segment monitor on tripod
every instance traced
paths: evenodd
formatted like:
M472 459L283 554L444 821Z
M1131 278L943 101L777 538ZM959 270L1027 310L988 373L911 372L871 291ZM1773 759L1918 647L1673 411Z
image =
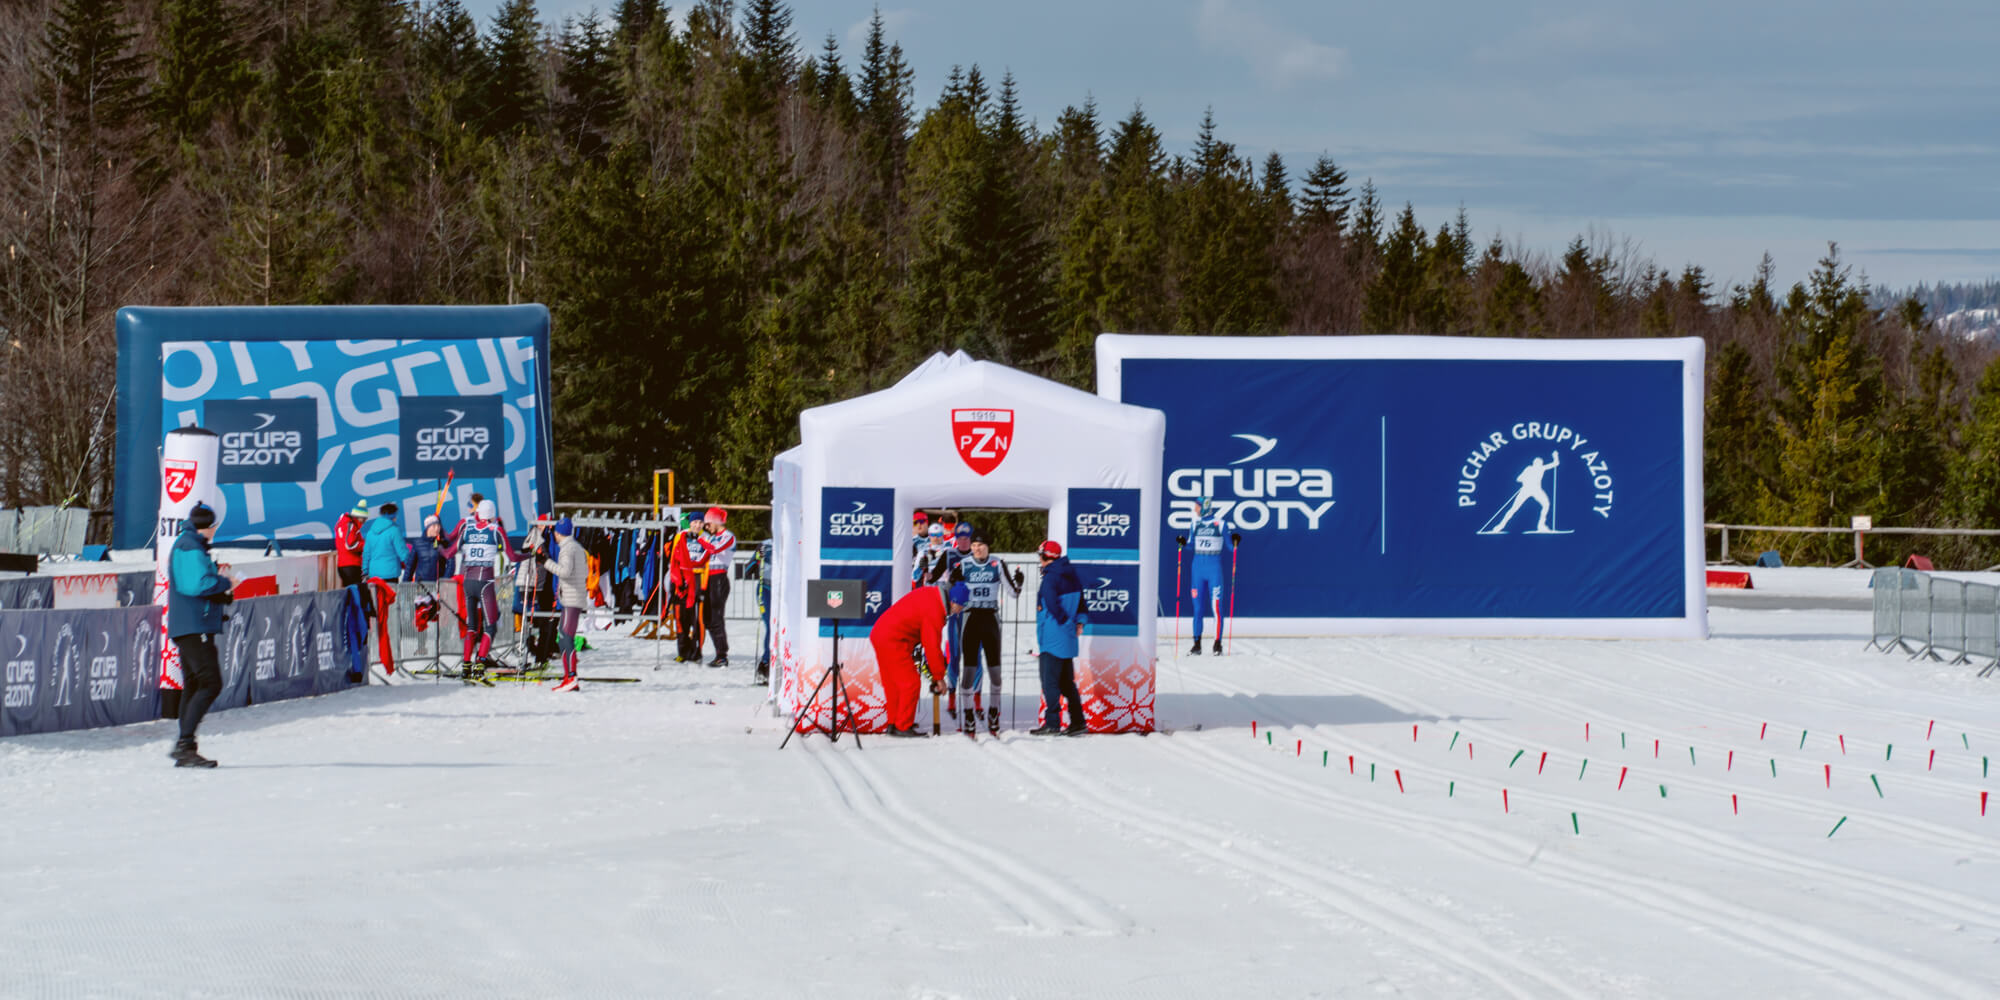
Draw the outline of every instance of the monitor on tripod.
M841 620L859 619L864 616L867 592L866 582L858 579L816 579L807 581L806 596L806 617L831 621L833 646L831 664L816 686L812 695L799 712L807 715L832 681L826 723L810 726L805 732L822 732L837 743L843 705L848 699L841 673L839 650ZM800 729L795 725L780 746L781 750ZM858 730L854 733L857 749L860 745ZM849 720L853 709L849 704Z

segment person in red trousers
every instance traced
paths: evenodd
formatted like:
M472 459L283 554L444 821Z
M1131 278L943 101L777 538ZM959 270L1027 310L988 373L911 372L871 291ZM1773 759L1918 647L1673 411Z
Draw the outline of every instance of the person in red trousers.
M918 669L912 654L920 646L933 673L931 689L934 696L942 693L941 673L945 660L941 641L947 617L961 612L970 596L966 585L958 582L947 591L943 586L919 586L886 610L872 626L870 637L885 694L890 737L916 737L924 735L915 727L915 712L919 698Z

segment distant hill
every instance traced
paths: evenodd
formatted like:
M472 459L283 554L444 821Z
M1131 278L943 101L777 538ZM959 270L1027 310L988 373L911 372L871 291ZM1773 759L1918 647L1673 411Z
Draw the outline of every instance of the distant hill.
M2000 338L2000 279L1980 283L1922 284L1896 292L1878 291L1875 301L1877 308L1894 309L1904 300L1913 297L1925 305L1928 316L1936 323L1939 330L1968 340Z

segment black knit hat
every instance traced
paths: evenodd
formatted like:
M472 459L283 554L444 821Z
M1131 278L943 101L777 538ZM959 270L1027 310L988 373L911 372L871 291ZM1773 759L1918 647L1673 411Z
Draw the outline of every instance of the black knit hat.
M392 502L385 502L378 509L378 513L382 516L388 517L396 515L399 509L396 503Z
M205 529L215 524L216 520L215 511L204 502L197 502L190 512L188 519L188 523L197 530Z

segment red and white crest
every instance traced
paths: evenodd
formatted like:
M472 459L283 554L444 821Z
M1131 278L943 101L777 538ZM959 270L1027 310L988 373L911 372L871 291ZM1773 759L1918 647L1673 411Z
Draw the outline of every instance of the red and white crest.
M1014 433L1014 411L1010 409L953 409L952 414L952 432L956 450L968 467L981 476L989 474L1003 461L1009 451Z
M164 461L164 491L171 501L176 504L186 501L194 486L198 468L198 462L183 460L169 459Z

